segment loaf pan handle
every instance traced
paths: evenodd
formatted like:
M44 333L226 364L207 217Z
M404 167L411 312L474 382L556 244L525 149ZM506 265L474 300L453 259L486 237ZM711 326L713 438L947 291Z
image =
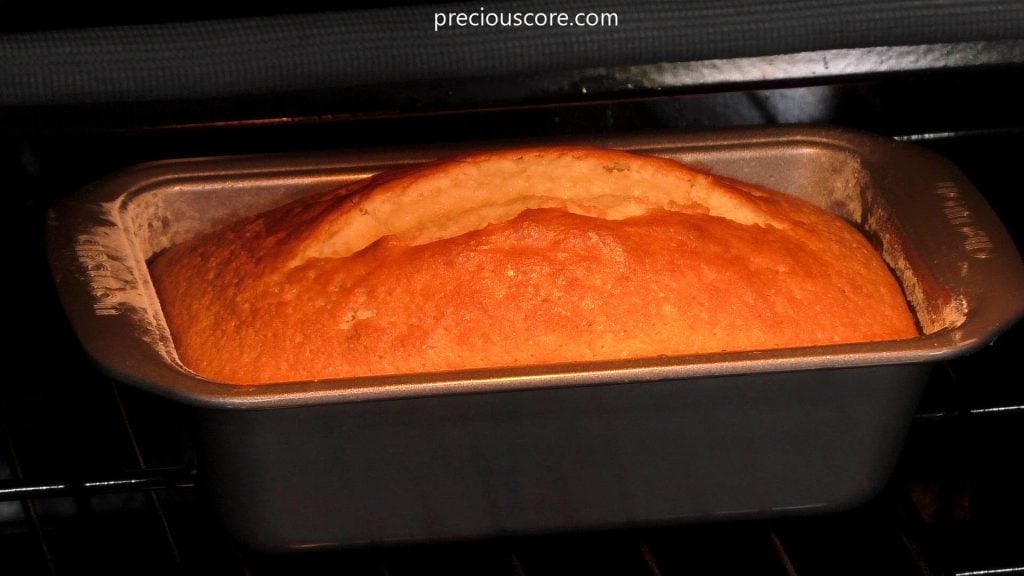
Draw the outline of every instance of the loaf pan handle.
M957 167L939 155L916 145L887 141L862 148L873 152L866 158L877 188L886 190L885 199L898 219L899 236L907 241L904 256L912 266L917 260L930 277L903 278L907 290L946 291L937 298L933 291L930 301L944 303L944 307L917 311L925 333L934 333L937 348L941 348L943 357L965 354L990 343L1024 315L1024 264L1012 239L998 217L978 191Z

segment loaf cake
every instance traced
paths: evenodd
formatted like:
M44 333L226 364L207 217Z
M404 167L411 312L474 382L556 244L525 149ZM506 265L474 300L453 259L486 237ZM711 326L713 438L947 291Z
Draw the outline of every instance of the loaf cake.
M371 177L329 193L307 197L173 247L158 255L151 264L152 277L181 362L199 375L214 381L244 384L657 357L910 338L918 332L898 282L866 238L841 218L787 195L696 171L670 160L599 148L551 147L476 153Z

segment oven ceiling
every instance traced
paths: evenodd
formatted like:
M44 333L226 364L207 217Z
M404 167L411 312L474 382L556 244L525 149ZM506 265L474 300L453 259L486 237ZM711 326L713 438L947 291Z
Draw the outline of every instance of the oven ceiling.
M0 107L21 107L192 100L334 91L372 86L437 93L438 102L449 92L502 79L520 91L585 95L588 80L607 87L608 78L620 91L761 81L1024 62L1024 5L1015 0L793 0L767 3L741 0L672 2L651 0L629 3L603 0L592 2L510 2L432 4L331 12L247 17L45 30L34 24L27 32L0 33ZM435 27L435 13L511 12L614 13L619 24L601 27Z

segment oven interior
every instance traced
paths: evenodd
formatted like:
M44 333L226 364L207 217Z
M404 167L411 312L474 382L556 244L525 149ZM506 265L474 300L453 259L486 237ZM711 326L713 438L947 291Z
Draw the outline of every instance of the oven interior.
M0 573L67 574L94 568L105 573L201 573L504 574L599 573L663 575L713 571L776 574L1024 574L1021 484L1018 441L1024 430L1024 391L1013 378L1024 340L1024 326L1016 325L983 351L935 367L896 471L884 491L867 505L842 513L770 520L638 527L626 530L513 536L466 542L433 543L272 556L255 555L227 540L211 522L196 488L195 450L187 411L177 404L118 383L100 373L82 351L60 307L45 258L44 217L53 202L114 171L144 161L187 157L475 142L570 135L579 136L794 123L820 123L864 130L934 149L958 165L1000 215L1019 249L1024 248L1024 217L1014 209L1019 190L1019 156L1024 147L1024 93L1017 82L1024 68L1024 42L1003 38L995 41L929 44L901 50L864 47L827 53L848 67L828 73L819 58L812 67L798 59L738 63L733 75L695 74L700 62L561 71L498 78L434 79L268 95L217 95L167 100L64 102L32 101L0 104L0 177L5 184L6 223L13 231L14 343L0 400ZM1 33L15 36L76 23L55 24L31 9ZM118 21L84 19L90 26L149 25L147 20L129 15ZM166 20L208 17L212 14L173 13Z

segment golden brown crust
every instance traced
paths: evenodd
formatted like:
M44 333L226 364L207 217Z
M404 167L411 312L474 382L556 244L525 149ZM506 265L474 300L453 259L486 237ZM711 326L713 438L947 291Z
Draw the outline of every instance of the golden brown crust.
M211 380L244 384L660 356L908 338L918 334L898 284L869 243L846 222L794 198L699 173L670 161L599 149L553 148L478 154L361 182L342 191L294 203L168 250L153 262L152 274L182 362ZM431 219L386 220L405 206L430 213ZM610 201L607 192L617 186L627 190Z

